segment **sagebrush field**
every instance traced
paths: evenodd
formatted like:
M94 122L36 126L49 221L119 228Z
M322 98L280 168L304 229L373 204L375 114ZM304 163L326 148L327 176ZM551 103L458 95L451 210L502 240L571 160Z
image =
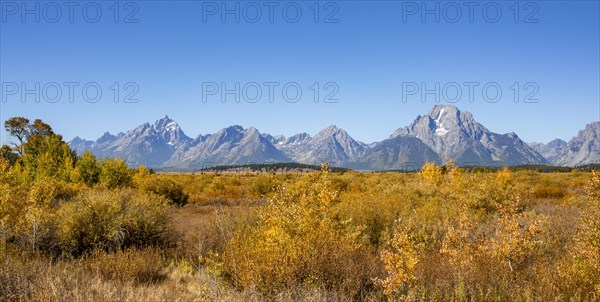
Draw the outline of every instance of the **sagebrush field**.
M420 173L330 173L325 166L321 172L297 174L250 173L228 174L151 174L143 168L131 170L122 165L120 180L102 178L103 170L119 163L110 161L98 163L98 182L90 184L54 177L29 177L20 167L3 160L0 164L0 211L2 238L0 277L0 299L5 300L36 301L60 300L65 301L312 300L370 300L535 301L598 300L600 293L600 174L577 172L564 173L510 172L507 168L493 173L466 173L451 164L443 167L425 165ZM76 166L74 175L83 171Z

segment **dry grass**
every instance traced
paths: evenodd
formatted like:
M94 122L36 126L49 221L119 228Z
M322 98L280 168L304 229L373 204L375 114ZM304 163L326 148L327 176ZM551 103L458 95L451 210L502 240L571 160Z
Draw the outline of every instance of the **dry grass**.
M249 224L256 220L256 206L211 206L189 205L182 208L172 208L170 212L170 220L175 231L178 235L177 245L175 249L172 253L187 259L194 259L200 256L205 256L211 252L222 253L228 240L230 239L235 229L237 229Z
M131 282L135 284L144 284L158 283L166 278L163 271L163 257L158 250L150 248L140 249L133 248L108 254L103 252L97 252L88 257L84 262L87 268L94 274L101 277L104 280L112 280L127 283Z
M118 301L129 302L152 301L250 301L336 301L328 290L311 288L299 288L293 291L281 293L274 297L266 298L253 289L240 290L221 282L203 268L195 268L186 261L171 261L161 267L161 279L148 283L139 283L128 277L115 279L111 277L108 278L89 270L89 260L63 260L54 262L44 257L29 254L17 256L14 250L3 261L0 267L0 301ZM120 262L126 259L108 260ZM103 257L113 258L117 256L108 255Z

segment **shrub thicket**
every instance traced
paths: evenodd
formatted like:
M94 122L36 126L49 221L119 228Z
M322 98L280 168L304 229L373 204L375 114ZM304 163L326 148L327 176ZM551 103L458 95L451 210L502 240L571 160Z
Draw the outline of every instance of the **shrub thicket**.
M141 182L139 187L142 191L156 194L165 197L176 205L181 206L185 205L187 203L189 196L183 189L181 185L166 177L158 176L146 176Z
M249 228L238 231L228 243L223 254L223 259L227 273L240 285L247 288L255 287L264 294L275 294L286 289L292 289L299 286L312 286L318 288L327 288L347 299L355 298L371 284L376 265L374 259L360 239L362 228L353 226L350 221L340 220L333 207L339 202L338 192L332 189L331 174L325 165L324 171L313 179L313 185L296 194L289 194L285 189L278 192L260 212L257 224Z
M110 189L131 186L133 178L132 172L122 158L115 159L113 158L108 158L101 162L100 165L101 171L99 176L100 184L106 188Z
M168 201L163 197L153 194L135 194L129 191L94 191L81 193L73 201L66 204L58 210L58 238L65 249L76 255L96 249L109 250L116 250L129 247L139 247L165 244L169 239L169 228L166 209Z

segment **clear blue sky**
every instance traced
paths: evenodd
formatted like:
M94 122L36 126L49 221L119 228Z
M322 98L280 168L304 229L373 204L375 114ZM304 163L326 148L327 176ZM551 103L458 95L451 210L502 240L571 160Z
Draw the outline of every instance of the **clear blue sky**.
M129 130L144 122L152 122L165 114L178 121L188 136L211 133L230 125L254 126L262 132L289 135L304 131L313 134L332 123L344 128L356 139L369 143L387 138L395 129L405 126L436 103L432 94L422 103L418 94L403 99L403 83L425 83L429 88L453 82L460 83L463 96L456 104L459 109L472 112L477 120L495 132L504 133L513 131L526 141L548 141L554 138L570 139L587 123L600 120L600 26L598 1L539 1L528 7L522 1L517 9L512 1L495 2L503 13L495 24L495 6L483 10L484 2L473 8L473 23L469 19L469 7L458 1L462 16L456 17L456 7L446 6L447 2L377 1L336 1L332 6L320 1L317 23L313 2L295 2L283 12L284 1L274 8L272 24L266 4L258 1L262 14L254 24L257 8L245 2L227 1L228 9L240 4L240 23L236 23L232 14L222 21L220 2L192 1L140 1L128 6L122 1L117 9L111 1L98 1L102 15L97 23L92 23L97 7L73 7L73 23L69 21L70 9L60 1L62 15L57 17L57 9L46 2L29 1L26 8L35 9L36 3L40 5L39 13L22 16L20 3L2 0L0 19L0 76L6 103L0 102L0 121L16 115L44 119L68 140L76 136L94 140L107 131L114 133ZM223 104L217 94L202 102L202 82L225 82L231 89L237 81L241 84L256 82L263 86L261 99L257 103L234 102L231 95ZM19 93L13 95L14 82L32 89L37 81L41 88L52 81L62 85L62 97L55 103L33 101L34 95L27 95L24 104ZM124 91L124 83L133 82L139 89L135 96L139 103L115 103L111 84L120 83L121 100L134 86ZM324 83L334 82L340 90L335 95L337 103L314 102L312 82L321 83L320 100L335 88L324 89ZM497 82L502 90L502 98L494 104L481 98L481 87L488 82ZM294 81L302 88L302 98L295 104L281 98L281 86ZM82 85L96 81L102 90L102 98L95 104L81 98ZM440 4L438 24L434 15L420 16L423 2L429 10ZM268 101L268 89L263 82L278 82L273 103ZM66 82L78 82L73 103L69 102ZM478 82L472 102L467 99L468 88L463 82ZM298 6L303 13L298 23L289 22ZM535 90L536 103L523 103L522 99ZM514 101L514 82L520 83L520 102ZM54 88L48 84L44 97L54 98ZM207 13L215 4L218 11L213 16ZM114 22L115 12L119 12L118 23ZM2 142L6 141L6 133L2 129ZM247 95L255 96L252 87ZM437 101L447 103L441 95ZM454 96L454 87L447 94Z

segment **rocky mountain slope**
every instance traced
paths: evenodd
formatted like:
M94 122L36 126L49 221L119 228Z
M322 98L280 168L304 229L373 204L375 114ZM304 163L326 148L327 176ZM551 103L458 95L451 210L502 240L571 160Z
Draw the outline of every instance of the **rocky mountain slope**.
M529 143L530 146L539 153L550 163L554 163L564 152L568 143L560 139L554 139L547 144L541 143Z
M572 166L570 167L593 163L600 163L600 122L596 122L587 124L585 128L579 132L577 136L570 140L564 150L563 154L555 160L555 164L565 166Z
M396 130L391 137L404 136L416 137L433 150L444 160L454 159L458 165L508 165L531 164L546 164L547 162L545 158L522 141L515 133L501 134L494 133L476 121L471 113L458 110L455 106L447 105L435 105L426 115L417 117L409 126Z
M99 156L121 156L132 165L144 164L150 167L171 170L195 170L217 165L286 162L313 164L328 162L333 165L368 170L411 170L427 161L442 163L453 158L458 165L492 165L553 164L571 166L600 162L600 121L590 124L568 143L557 139L547 144L525 144L515 133L499 134L491 131L476 121L470 112L462 112L451 105L435 105L426 115L418 116L410 125L397 129L387 140L366 144L356 140L344 130L334 125L325 128L314 136L302 133L290 137L274 136L251 127L247 129L240 126L230 126L212 134L200 135L194 139L187 136L175 121L166 116L151 124L145 123L132 130L114 135L107 132L94 142L76 137L69 143L79 154L87 150Z

